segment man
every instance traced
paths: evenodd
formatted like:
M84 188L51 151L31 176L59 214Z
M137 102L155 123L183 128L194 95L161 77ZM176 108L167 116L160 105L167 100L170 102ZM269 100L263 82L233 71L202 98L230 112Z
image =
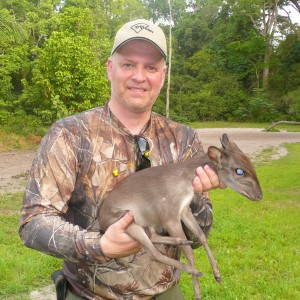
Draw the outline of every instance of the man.
M117 32L111 55L107 63L107 72L111 85L111 98L107 104L63 119L55 123L43 139L33 162L21 212L20 237L27 246L64 260L63 272L68 284L67 299L184 299L178 287L178 271L169 266L149 260L140 244L130 238L124 231L134 219L129 212L104 233L99 231L98 218L99 206L116 184L126 176L142 168L181 161L202 150L201 142L193 129L174 122L151 111L163 85L166 72L166 61L167 49L165 36L161 29L147 20L136 20L126 24ZM211 206L207 193L202 193L219 185L218 177L208 166L197 169L197 175L192 184L197 195L193 204L193 210L204 230L208 232L212 224ZM159 250L169 256L178 259L178 248L167 245L159 245Z

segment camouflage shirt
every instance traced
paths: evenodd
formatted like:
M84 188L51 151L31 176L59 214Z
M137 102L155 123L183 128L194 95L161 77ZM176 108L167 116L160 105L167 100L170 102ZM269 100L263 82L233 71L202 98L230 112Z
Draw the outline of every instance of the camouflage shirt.
M42 140L33 162L21 212L20 235L25 245L64 260L63 270L70 284L77 293L86 299L150 299L155 295L163 292L175 285L178 281L178 272L169 266L150 260L143 250L134 255L120 259L108 259L103 256L99 242L101 235L98 222L98 209L106 195L112 190L116 183L135 171L136 147L134 136L110 113L107 105L56 121ZM200 141L195 131L189 127L181 125L153 112L150 120L140 134L146 138L150 145L151 166L178 162L186 159L198 151L203 151ZM193 209L198 216L198 222L207 232L212 222L211 205L206 193L195 198ZM179 254L177 248L169 245L159 245L159 250L170 257L178 259ZM117 168L120 174L116 178L112 172Z

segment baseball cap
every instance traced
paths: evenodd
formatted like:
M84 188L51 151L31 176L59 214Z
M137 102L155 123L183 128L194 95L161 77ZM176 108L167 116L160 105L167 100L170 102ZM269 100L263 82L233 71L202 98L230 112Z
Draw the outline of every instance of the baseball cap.
M111 55L119 49L123 45L129 41L138 39L148 41L158 48L165 59L167 56L167 47L165 35L161 28L156 25L150 21L143 19L139 19L137 20L131 21L127 23L120 28L116 34L114 44L111 53Z

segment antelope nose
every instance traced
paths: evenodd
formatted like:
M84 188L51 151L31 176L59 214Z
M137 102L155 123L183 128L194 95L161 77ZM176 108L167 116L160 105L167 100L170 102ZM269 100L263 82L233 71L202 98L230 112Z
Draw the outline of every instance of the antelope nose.
M263 197L262 192L260 192L256 197L255 199L256 201L260 201Z

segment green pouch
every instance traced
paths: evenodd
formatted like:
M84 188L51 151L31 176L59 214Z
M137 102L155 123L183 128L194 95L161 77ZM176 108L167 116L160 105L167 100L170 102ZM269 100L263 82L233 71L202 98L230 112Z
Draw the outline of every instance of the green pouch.
M51 275L51 279L52 279L55 285L56 291L57 300L64 300L66 299L67 291L67 281L65 276L62 271L63 270L57 270Z
M178 285L176 285L167 291L163 293L158 295L151 300L184 300L184 298L180 289Z

